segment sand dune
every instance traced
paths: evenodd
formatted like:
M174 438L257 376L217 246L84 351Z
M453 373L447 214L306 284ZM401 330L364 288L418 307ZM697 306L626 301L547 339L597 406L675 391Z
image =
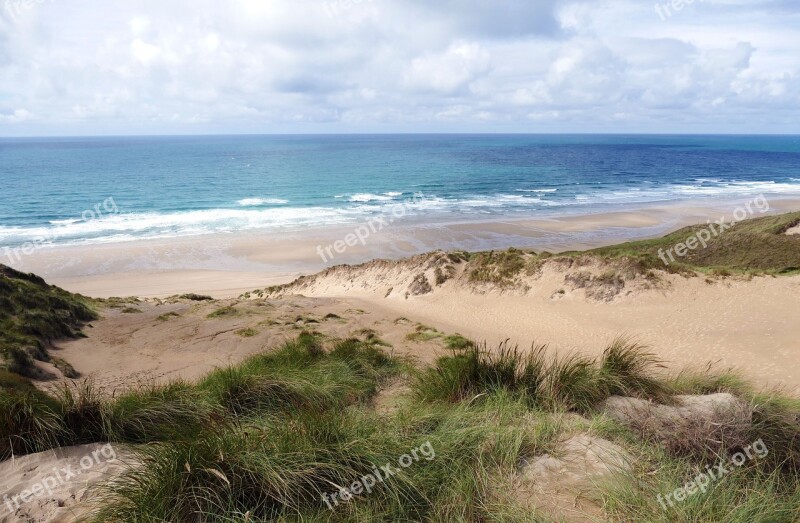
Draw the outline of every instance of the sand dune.
M316 330L332 337L348 337L369 330L392 344L392 351L429 363L446 352L442 336L457 333L493 345L507 339L525 348L534 343L548 343L554 353L578 351L597 357L614 337L629 334L648 346L673 369L713 364L716 369L736 368L761 386L800 387L800 327L795 316L800 302L800 276L741 278L686 277L664 273L603 280L609 269L595 261L569 268L556 259L507 288L470 282L461 263L451 263L443 252L398 262L376 261L361 266L333 268L266 295L251 294L246 298L208 302L150 299L117 305L103 312L104 317L87 330L90 337L61 343L53 353L102 386L114 390L145 383L197 378L214 368L234 363L295 336L302 329ZM436 330L426 339L409 340L419 323ZM449 265L456 271L444 282L436 284L436 270ZM228 306L228 314L217 314Z
M493 345L507 339L526 347L535 342L548 344L558 352L579 351L597 355L617 335L631 335L647 345L672 367L697 366L712 362L719 368L737 367L746 376L763 385L783 385L794 388L800 385L800 325L797 321L797 311L800 306L800 277L721 277L717 278L687 277L659 272L653 280L641 275L622 281L603 282L602 277L610 268L591 261L585 266L563 267L556 261L546 264L538 273L526 276L509 289L470 283L462 272L440 285L435 284L435 270L443 263L441 255L415 257L407 262L374 262L356 267L338 267L299 281L282 290L279 294L294 293L315 297L345 297L365 309L380 311L387 317L402 315L433 325L443 331L456 332ZM430 287L430 292L421 292L418 279L424 273Z

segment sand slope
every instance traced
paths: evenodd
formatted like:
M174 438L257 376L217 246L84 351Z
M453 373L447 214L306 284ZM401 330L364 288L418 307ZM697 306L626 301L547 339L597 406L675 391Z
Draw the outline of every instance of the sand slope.
M800 320L800 276L740 278L683 277L658 271L654 279L643 275L604 282L603 277L611 268L593 261L567 266L555 259L533 274L525 275L511 288L470 283L459 267L452 278L437 286L433 273L442 263L436 254L398 262L374 262L356 267L338 267L296 282L275 295L301 294L305 296L346 298L361 308L380 312L387 317L402 315L494 345L506 339L526 348L534 342L546 343L559 352L579 351L598 356L609 342L619 335L633 335L672 367L699 366L712 362L720 369L734 367L761 385L800 386ZM424 275L428 285L420 285L419 275Z

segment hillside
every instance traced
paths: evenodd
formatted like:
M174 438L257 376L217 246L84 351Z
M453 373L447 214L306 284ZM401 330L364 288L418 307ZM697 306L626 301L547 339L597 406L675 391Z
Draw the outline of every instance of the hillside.
M35 361L51 362L66 375L78 377L62 359L52 357L48 350L56 340L82 336L81 328L88 322L97 318L89 299L69 293L57 287L49 285L41 278L35 275L22 273L0 264L0 372L9 372L33 378L47 378L47 373L35 365Z
M790 232L800 224L800 212L764 217L737 223L727 230L704 241L706 248L687 249L683 258L674 254L675 247L706 232L708 225L698 225L685 228L658 239L627 243L586 251L555 254L511 249L504 251L476 252L434 252L396 261L376 260L358 265L343 265L332 267L317 274L301 277L289 284L249 292L242 297L278 296L335 287L341 290L383 292L385 298L403 298L431 294L446 285L481 292L492 290L523 294L550 276L557 275L557 286L549 292L563 294L581 289L587 299L597 301L612 301L619 296L638 291L669 286L669 274L715 278L737 275L749 277L760 275L791 275L800 271L800 236Z

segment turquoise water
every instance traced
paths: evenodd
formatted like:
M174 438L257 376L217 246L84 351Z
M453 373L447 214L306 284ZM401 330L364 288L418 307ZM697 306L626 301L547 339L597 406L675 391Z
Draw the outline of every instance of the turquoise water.
M409 221L466 221L513 217L542 217L620 209L655 202L747 198L759 195L800 197L800 136L699 136L377 135L373 136L268 136L0 139L0 184L3 190L0 211L0 246L14 246L43 239L56 245L122 241L250 230L281 230L359 222L387 212L406 201Z

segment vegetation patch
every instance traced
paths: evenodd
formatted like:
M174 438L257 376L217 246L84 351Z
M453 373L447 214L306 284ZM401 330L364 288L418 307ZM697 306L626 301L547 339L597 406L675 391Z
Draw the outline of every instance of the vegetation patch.
M212 301L214 300L211 296L195 294L193 293L189 293L187 294L183 294L179 296L179 299L183 299L193 301Z
M240 336L241 337L247 338L256 336L259 332L255 329L251 328L245 328L236 331L236 335Z
M800 211L781 215L760 217L743 221L708 240L707 247L690 250L682 257L676 257L673 263L667 255L668 266L663 260L661 254L707 229L708 225L703 224L687 227L657 239L632 242L592 250L585 253L569 253L569 255L593 254L602 257L635 261L641 269L659 269L673 272L694 271L722 274L747 273L764 274L792 274L800 271L800 236L786 235L786 231L800 222Z
M168 321L173 318L180 317L180 314L179 314L175 312L167 312L169 313L162 314L157 317L157 321L161 322L165 322Z
M407 340L415 342L424 342L443 337L443 334L434 328L421 324L417 324L414 332L410 333L406 336Z
M206 318L213 319L231 317L239 316L240 312L239 310L232 306L226 306L208 314Z
M11 372L33 378L46 377L35 367L34 360L49 361L50 357L47 350L57 339L82 337L81 329L86 323L98 318L92 307L92 301L81 296L69 293L57 287L48 285L44 280L35 275L22 273L0 264L0 367Z

